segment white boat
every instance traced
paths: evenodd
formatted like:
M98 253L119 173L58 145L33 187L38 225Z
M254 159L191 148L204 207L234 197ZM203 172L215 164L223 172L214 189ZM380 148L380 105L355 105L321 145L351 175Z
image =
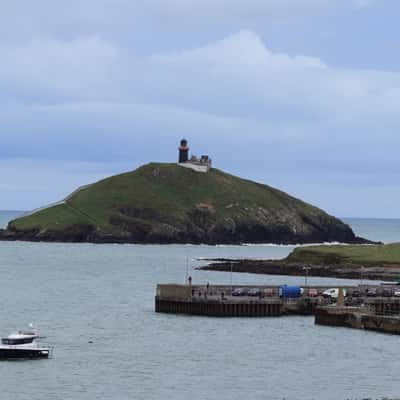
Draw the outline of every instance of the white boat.
M21 359L44 358L49 358L52 354L52 348L50 347L41 346L35 341L41 337L34 331L18 331L18 332L11 334L5 338L1 338L0 353L0 360L11 359Z

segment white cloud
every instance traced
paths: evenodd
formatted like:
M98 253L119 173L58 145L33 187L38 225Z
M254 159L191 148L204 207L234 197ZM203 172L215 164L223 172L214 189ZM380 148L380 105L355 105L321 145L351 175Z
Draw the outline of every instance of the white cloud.
M159 126L171 116L170 129L178 129L188 115L188 121L196 120L196 125L204 125L211 134L235 130L234 125L260 138L271 133L287 138L325 142L323 131L335 130L336 142L349 140L347 131L352 129L352 137L361 137L365 140L383 135L378 126L387 126L386 136L392 134L390 129L399 129L400 73L339 69L328 65L318 58L272 52L256 33L244 30L219 41L196 49L136 58L114 44L96 37L81 38L70 41L59 41L47 39L34 39L25 46L0 48L0 55L4 62L0 67L0 85L4 88L0 100L3 104L3 125L13 122L13 108L32 114L33 107L14 107L14 103L48 104L53 107L36 110L40 114L46 110L46 114L64 112L66 107L57 108L57 104L77 104L76 113L78 121L84 115L96 118L89 110L94 108L100 111L105 107L105 115L113 115L119 109L123 115L136 115L124 127L139 121L146 130L145 116L149 116L147 123L153 126L152 114L159 116ZM93 119L93 128L99 129ZM190 121L185 127L190 129Z
M12 91L11 84L19 92L22 99L25 93L40 96L53 94L78 96L82 94L100 95L99 90L105 90L111 83L110 79L112 70L116 67L118 59L118 52L111 44L98 37L91 36L79 38L69 41L62 41L46 38L35 38L23 45L17 46L0 46L0 51L2 62L0 66L0 81Z
M219 65L225 67L229 65L233 68L246 66L258 68L274 68L278 69L283 68L326 68L326 65L318 58L302 56L303 55L291 57L286 54L280 54L272 53L265 45L259 36L253 32L248 30L243 30L238 33L219 41L197 49L179 52L153 56L152 60L156 63L180 66L199 67L215 67Z
M299 118L323 119L332 123L352 123L362 125L385 118L386 123L397 123L398 106L400 98L400 73L340 69L329 66L318 58L275 53L269 50L257 35L249 31L242 31L223 40L201 48L153 57L151 62L165 68L170 75L175 74L178 87L185 85L186 90L194 99L209 96L208 102L217 110L222 102L231 106L225 112L262 118L262 115L275 119L271 113L277 113L278 119L282 119L284 113L292 120Z

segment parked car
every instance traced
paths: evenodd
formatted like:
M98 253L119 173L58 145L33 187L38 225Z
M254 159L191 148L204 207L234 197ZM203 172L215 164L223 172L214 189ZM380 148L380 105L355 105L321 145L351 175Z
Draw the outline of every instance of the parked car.
M339 288L333 288L325 290L322 294L323 296L324 297L326 298L337 299L339 295ZM345 297L346 295L346 289L343 289L343 293Z
M318 290L314 288L310 288L309 290L308 288L308 294L307 292L308 297L318 297L319 295L319 294Z
M236 288L232 290L232 296L241 296L242 294L242 288Z
M252 288L249 290L248 291L247 295L250 296L255 297L260 295L261 293L260 289L256 288Z
M263 293L264 295L264 297L273 297L274 295L274 289L270 288L266 288Z
M338 290L337 288L333 288L331 289L327 289L322 293L323 297L328 298L337 298L338 296Z
M397 289L393 292L393 296L398 297L400 297L400 290L398 289Z
M366 291L366 296L369 297L376 297L377 295L377 289L375 288L367 288Z
M247 296L249 292L249 289L247 288L234 288L232 292L232 296Z
M392 289L388 288L383 288L380 293L380 296L385 297L389 297L393 296L393 292Z
M348 291L347 296L352 297L361 297L362 294L360 290L356 289L353 289Z

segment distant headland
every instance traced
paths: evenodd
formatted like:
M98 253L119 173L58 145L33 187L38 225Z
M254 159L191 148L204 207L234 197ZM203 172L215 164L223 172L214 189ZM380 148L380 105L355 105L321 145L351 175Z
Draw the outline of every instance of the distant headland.
M285 258L280 260L212 259L210 264L200 268L205 270L222 271L229 271L273 275L281 275L326 277L363 280L376 280L400 282L400 243L393 243L362 246L337 245L327 246L311 246L297 247Z
M131 172L120 174L80 188L60 202L36 210L10 222L5 230L0 230L0 240L15 240L63 242L123 243L164 244L174 243L213 244L269 243L291 244L325 242L367 243L367 240L357 237L349 226L338 219L313 206L269 186L239 178L212 167L211 158L207 155L189 157L188 140L181 139L177 163L150 163Z

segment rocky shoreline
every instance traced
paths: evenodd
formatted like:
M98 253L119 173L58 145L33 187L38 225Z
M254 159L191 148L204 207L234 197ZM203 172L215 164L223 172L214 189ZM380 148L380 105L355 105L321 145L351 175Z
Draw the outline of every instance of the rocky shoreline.
M113 233L101 231L90 225L82 226L71 226L63 230L35 229L25 230L15 229L12 225L5 229L0 229L0 241L56 242L71 243L93 243L104 244L108 243L133 244L189 244L202 245L200 244L213 245L223 244L230 245L241 245L248 242L249 234L238 227L234 235L230 232L225 232L222 226L211 232L202 232L198 229L184 231L178 230L173 226L162 229L158 227L156 231L151 231L146 234L131 232L125 232ZM326 232L321 232L321 236L314 233L309 236L291 235L286 232L283 235L280 231L272 232L270 234L263 232L258 235L251 235L251 243L258 244L270 243L281 245L312 244L310 243L336 241L336 237L327 237ZM345 243L350 244L369 244L373 242L350 234L343 238Z
M240 273L247 273L272 275L302 276L340 278L345 279L369 280L398 281L400 274L400 264L394 264L389 267L380 265L370 265L366 266L362 265L346 264L318 265L310 265L309 263L295 262L287 262L284 260L225 259L210 259L206 260L202 259L202 261L211 261L209 265L199 267L196 269L215 271L229 271Z

